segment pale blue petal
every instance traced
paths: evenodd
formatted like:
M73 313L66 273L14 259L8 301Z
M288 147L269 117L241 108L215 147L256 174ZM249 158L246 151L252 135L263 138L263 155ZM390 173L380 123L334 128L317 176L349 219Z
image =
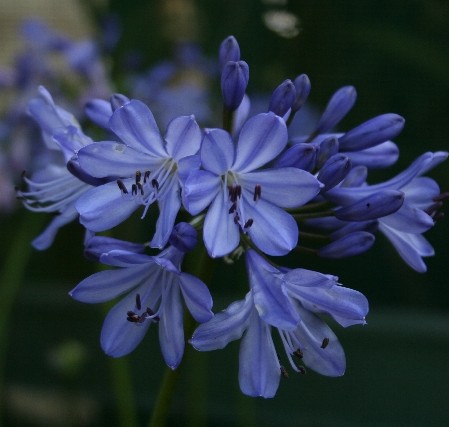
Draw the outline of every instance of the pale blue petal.
M395 163L399 157L399 148L393 141L386 141L378 145L364 150L358 151L345 152L345 155L350 158L353 166L362 165L372 169L389 167Z
M133 351L143 339L151 323L149 320L141 324L132 323L127 320L127 312L135 306L135 294L130 293L110 310L104 321L101 333L100 340L101 346L105 353L113 357L121 357L126 355Z
M304 287L311 287L330 288L337 284L338 277L327 275L317 272L300 268L289 270L289 271L283 275L282 279L286 286L288 287L292 286L293 287L299 286Z
M279 277L281 272L268 263L259 255L253 249L246 252L247 267L249 282L253 293L254 305L260 317L267 323L276 327L287 330L293 329L298 325L299 319L298 315L288 296L282 286L282 282Z
M179 288L176 283L167 283L163 298L163 306L161 309L159 327L159 340L163 356L166 363L171 369L175 369L181 361L184 351L185 343L184 338L183 315L183 310Z
M266 398L274 397L278 388L280 380L280 367L276 351L272 339L270 326L263 322L258 316L256 310L251 317L250 324L243 338L240 346L239 361L239 382L241 390L244 394L255 397L259 396Z
M201 166L201 160L199 155L193 155L191 156L184 157L178 161L178 177L180 181L182 186L183 186L185 182L191 173L198 170Z
M153 156L158 157L167 157L167 153L164 147L164 143L156 123L153 115L147 106L140 101L134 99L127 103L123 106L115 110L109 123L111 130L127 145L138 151L144 151Z
M434 203L434 198L440 194L440 189L438 184L432 179L428 177L417 177L407 185L402 188L402 191L405 193L406 199L405 198L406 203L414 205L416 207L424 210Z
M185 208L191 215L196 215L206 209L218 194L221 194L220 189L222 184L220 177L207 171L199 170L191 173L184 183L184 187L182 193L182 201Z
M310 368L323 375L335 377L343 375L346 368L346 363L344 351L337 337L322 319L298 305L298 311L302 321L293 334L300 343L300 349L303 354L303 362ZM324 349L322 345L325 338L329 339L327 344Z
M111 141L103 141L91 144L79 150L78 155L79 164L85 172L94 177L106 177L110 176L121 177L130 177L134 176L137 170L144 171L156 169L162 163L164 159L153 157L122 144Z
M207 170L217 175L225 174L230 168L233 162L235 153L234 144L228 132L221 129L206 129L201 148L201 159L203 167Z
M280 207L287 208L292 208L302 206L318 194L323 185L311 174L303 170L287 167L289 168L271 169L239 175L239 183L246 188L249 192L254 191L255 185L260 185L261 189L261 198Z
M225 347L230 342L239 339L247 327L249 322L250 316L253 310L253 303L251 293L247 293L245 300L240 300L233 303L225 310L217 314L209 321L200 325L194 332L192 337L189 341L195 349L202 351L207 351L221 349Z
M245 203L245 213L247 218L253 219L253 223L249 229L248 233L255 245L261 250L269 255L278 256L285 255L291 251L298 243L298 226L292 216L283 210L272 204L261 199L254 203Z
M191 116L183 116L173 119L168 125L165 137L166 143L166 149L169 155L176 160L180 160L184 157L196 154L200 148L202 136L201 131L193 115Z
M150 247L162 249L167 243L174 226L177 215L181 206L181 201L177 184L177 179L175 176L176 185L170 183L171 187L158 201L158 205L160 213L156 225L156 232L150 244Z
M418 272L423 273L427 271L427 267L421 257L433 256L434 252L433 248L427 240L421 235L401 232L390 227L385 224L380 223L379 229L388 239L395 248L403 260L413 269Z
M422 233L428 230L434 226L434 222L431 216L422 210L418 209L406 202L402 206L399 210L392 214L378 220L392 228L408 233Z
M205 218L203 232L203 239L208 252L211 257L221 257L226 255L233 251L238 245L240 240L239 229L238 225L235 224L233 215L229 214L227 206L224 202L223 197L223 193L219 192L210 206Z
M147 264L114 270L107 270L96 273L88 277L82 281L73 289L68 294L77 301L88 303L99 303L108 301L130 290L139 285L146 276L148 269Z
M248 120L244 125L239 136L234 164L232 168L234 171L242 173L251 171L264 165L275 158L283 149L286 146L288 138L287 128L283 119L270 112L259 114Z
M196 277L187 273L182 273L179 278L179 283L183 296L184 300L189 311L197 322L203 323L211 319L214 316L211 310L213 304L212 297L207 286L202 281Z
M91 189L80 197L76 203L76 208L80 215L80 222L89 230L97 232L104 231L112 228L124 221L136 210L139 205L132 200L125 200L116 182L111 182L104 185Z

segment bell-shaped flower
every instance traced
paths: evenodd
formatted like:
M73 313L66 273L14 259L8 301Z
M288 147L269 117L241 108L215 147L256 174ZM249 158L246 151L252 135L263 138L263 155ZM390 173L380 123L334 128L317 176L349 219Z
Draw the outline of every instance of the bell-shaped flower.
M189 342L199 351L206 351L223 348L230 342L242 337L239 358L239 381L242 392L251 396L273 397L277 390L281 376L288 376L286 369L280 362L271 334L273 327L278 330L288 358L293 370L304 374L305 368L294 360L302 361L312 369L324 375L333 376L343 375L345 368L345 359L344 352L337 338L331 330L317 314L322 313L329 314L344 327L355 324L364 324L368 308L368 303L365 297L359 292L340 286L335 277L303 269L279 269L270 264L254 251L250 249L247 253L247 268L251 289L244 300L232 303L228 308L197 328Z
M78 284L69 294L78 301L89 303L101 303L126 294L107 314L102 328L100 341L103 350L112 357L121 357L133 351L141 341L152 323L159 324L159 339L162 353L165 361L170 368L175 369L181 361L185 347L183 320L184 312L182 299L195 320L200 323L207 321L212 317L212 298L206 285L196 277L180 270L184 252L171 245L157 256L150 256L130 250L130 244L101 239L96 242L90 242L90 251L98 256L102 263L119 268L114 270L107 270L95 273ZM192 249L192 236L180 237L179 232L184 233L177 225L177 241L184 241L183 246ZM116 249L110 249L112 243L116 243ZM98 251L93 247L97 242L99 246ZM102 249L107 251L99 254Z
M103 141L81 149L78 153L78 160L81 168L88 174L98 178L113 176L120 178L91 190L78 200L76 208L80 214L80 221L88 229L95 232L107 230L116 226L126 219L140 206L144 206L143 218L151 204L157 202L160 212L151 246L161 248L167 243L181 205L180 191L181 187L181 178L190 170L199 167L197 154L201 141L201 131L193 116L182 116L174 119L169 123L164 139L160 134L154 118L148 107L138 100L132 100L115 110L109 122L110 129L124 142Z
M284 255L296 246L298 239L298 227L292 216L283 209L301 206L317 195L322 185L314 176L305 171L292 167L258 170L279 154L287 144L287 130L283 119L270 112L257 115L246 122L240 132L236 146L228 132L220 129L208 129L205 134L200 151L202 170L193 171L185 181L183 191L183 204L191 214L196 215L208 208L204 221L203 238L209 254L213 257L220 257L228 254L238 246L240 239L240 232L247 233L256 246L268 255Z

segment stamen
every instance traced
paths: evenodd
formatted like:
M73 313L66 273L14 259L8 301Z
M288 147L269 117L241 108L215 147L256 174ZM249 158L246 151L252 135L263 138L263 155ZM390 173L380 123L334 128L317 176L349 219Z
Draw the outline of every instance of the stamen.
M153 315L155 315L154 311L152 311L148 306L146 309L146 313L150 316L153 316L155 317L152 317L152 320L156 321L154 322L158 322L160 321L160 317L159 316L155 316Z
M426 209L425 210L426 213L432 217L435 221L443 218L444 217L444 213L439 211L443 206L443 202L447 199L449 198L449 192L444 192L433 198L434 203Z
M255 187L254 192L253 200L256 201L260 199L261 195L261 187L258 183Z
M136 308L139 310L141 310L141 300L140 295L138 292L136 295Z
M235 212L237 208L237 204L234 202L231 206L231 207L228 212L230 213L228 214L231 214Z
M151 182L152 187L156 189L157 190L159 190L159 184L157 180L156 179L152 179Z
M244 225L244 229L249 229L252 225L254 221L251 217L250 219L248 219Z
M136 184L132 184L132 195L137 195L137 186Z
M280 366L280 368L281 376L286 379L290 378L289 377L289 375L285 367L284 366Z
M140 184L141 176L141 171L139 170L137 170L135 176L135 181L137 186L141 185Z
M300 374L305 375L307 372L304 366L302 365L297 366L298 369Z
M293 355L298 358L301 359L303 358L303 353L299 348L293 352Z
M128 194L128 191L122 180L118 179L117 182L117 184L119 188L124 194Z
M144 177L144 181L143 179L144 184L145 184L147 180L148 180L151 173L148 169L146 172L145 170Z
M329 342L329 338L325 337L322 342L321 347L323 349L324 349L328 346Z

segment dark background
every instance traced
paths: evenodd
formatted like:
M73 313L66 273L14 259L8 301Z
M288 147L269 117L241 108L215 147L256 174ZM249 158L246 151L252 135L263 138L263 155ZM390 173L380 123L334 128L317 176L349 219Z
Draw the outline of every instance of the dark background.
M406 118L406 128L396 140L402 152L398 164L386 171L373 173L373 180L389 178L425 151L448 150L449 40L449 2L441 0L335 1L318 0L281 2L269 1L129 1L111 0L103 7L94 7L96 2L83 2L95 25L106 11L114 12L123 24L123 34L113 54L113 74L120 88L129 51L139 53L142 69L170 56L177 40L197 41L207 57L215 57L220 41L231 33L238 39L243 57L250 65L249 93L268 92L284 80L305 72L313 82L310 103L321 111L332 93L342 85L355 85L359 97L355 107L339 126L345 130L375 115L392 111ZM436 249L436 256L426 260L429 272L419 275L406 266L386 240L379 236L372 251L345 261L325 261L302 255L297 260L298 266L338 275L342 283L367 295L371 307L367 326L346 329L333 325L347 354L347 372L343 378L328 378L312 373L282 381L276 399L250 399L240 394L237 381L238 343L234 343L224 350L203 355L189 351L185 359L169 425L256 426L441 426L449 425L449 335L448 246L449 226L446 219L426 234ZM110 373L110 359L100 351L98 339L105 308L76 303L66 293L96 268L82 257L82 229L74 223L61 231L52 248L43 253L31 252L9 322L3 392L7 425L59 425L62 418L65 425L118 425ZM158 347L157 334L154 328L136 351L127 358L142 424L151 411L164 367ZM222 310L232 299L241 298L246 288L242 265L232 268L216 262L211 287L216 299L215 310ZM6 264L20 232L33 237L46 218L21 211L2 219L0 255ZM263 20L264 13L277 9L297 16L299 32L295 38L285 38L268 29ZM447 163L430 172L444 191L449 189Z

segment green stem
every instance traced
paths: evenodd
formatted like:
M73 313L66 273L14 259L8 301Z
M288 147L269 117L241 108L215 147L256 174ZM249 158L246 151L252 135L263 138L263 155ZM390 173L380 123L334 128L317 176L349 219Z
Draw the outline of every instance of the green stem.
M4 399L4 372L6 355L7 343L9 336L9 326L14 304L25 274L27 265L32 251L31 241L36 235L41 227L44 217L42 216L33 216L32 218L28 212L24 212L21 219L21 224L16 230L15 237L10 246L0 275L0 299L1 303L0 318L0 399ZM0 410L5 407L0 401ZM2 415L0 412L0 426L2 422Z

